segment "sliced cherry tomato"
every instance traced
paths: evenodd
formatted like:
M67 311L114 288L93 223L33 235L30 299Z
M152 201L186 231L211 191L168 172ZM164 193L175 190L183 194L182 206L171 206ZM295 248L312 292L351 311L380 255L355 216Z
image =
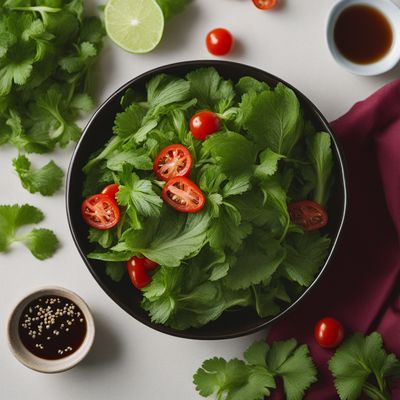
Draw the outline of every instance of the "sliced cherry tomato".
M119 185L114 183L107 186L103 189L101 193L106 195L112 198L112 199L116 199L115 198L116 193L119 191Z
M193 115L190 121L190 130L192 134L196 139L201 140L205 140L207 136L217 132L220 128L220 121L217 115L210 111L202 111Z
M190 153L187 148L180 144L172 144L162 149L157 156L154 161L153 166L153 170L158 177L165 181L177 176L188 176L192 165L192 157Z
M292 203L288 206L288 210L293 223L302 227L306 231L310 231L317 230L325 226L328 222L328 218L327 214L323 208L317 203L313 201L309 200L304 200L298 202Z
M227 30L223 28L218 28L211 31L207 34L206 41L206 45L209 52L214 55L219 56L225 55L230 52L233 46L233 42L234 42L232 34Z
M118 206L114 199L104 194L96 194L86 199L82 204L81 211L84 221L90 226L94 228L102 230L106 230L111 228L118 224L120 218L120 214Z
M148 275L147 269L145 267L143 258L136 257L132 257L127 263L128 274L133 284L137 289L141 289L147 286L153 279Z
M342 324L337 320L331 317L327 317L320 320L316 325L314 331L314 335L316 340L321 347L326 348L334 348L338 346L343 340L344 336L344 330Z
M165 202L175 209L182 212L196 212L202 209L205 203L205 198L199 187L189 179L185 177L176 177L168 181L165 185L162 191L162 197Z
M274 8L277 4L277 0L253 0L254 5L258 8L262 10L266 10Z

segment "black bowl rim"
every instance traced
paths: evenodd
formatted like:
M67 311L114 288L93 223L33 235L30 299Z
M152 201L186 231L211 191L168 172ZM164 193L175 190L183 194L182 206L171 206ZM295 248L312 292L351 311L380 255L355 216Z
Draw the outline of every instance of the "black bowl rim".
M66 208L68 223L74 242L86 266L99 285L108 296L127 313L137 320L150 328L175 337L199 340L216 340L236 338L257 332L269 326L293 310L316 285L326 270L336 251L346 217L348 202L346 170L343 153L334 136L328 121L314 103L299 90L284 80L259 68L245 64L231 61L212 60L191 60L167 64L147 71L133 78L111 94L97 109L87 123L75 148L70 161L66 181ZM234 65L248 71L243 74L250 74L251 71L262 74L270 79L284 84L293 90L301 100L315 115L319 119L331 138L339 163L339 168L343 190L343 210L338 228L329 253L323 266L311 285L292 303L288 307L272 318L260 318L260 323L253 327L238 330L234 332L222 334L212 334L205 336L197 335L191 331L179 331L163 325L153 323L148 319L141 318L133 314L124 303L116 299L112 291L100 280L81 247L72 225L69 200L72 169L81 144L93 121L102 111L104 107L118 95L139 80L160 73L164 73L166 69L177 67L191 67L196 68L217 66L228 67Z

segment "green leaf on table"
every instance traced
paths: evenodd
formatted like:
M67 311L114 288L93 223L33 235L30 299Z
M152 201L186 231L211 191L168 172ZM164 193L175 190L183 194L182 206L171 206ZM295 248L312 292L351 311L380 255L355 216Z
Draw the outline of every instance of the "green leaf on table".
M59 246L59 242L55 234L51 230L42 228L40 229L34 229L26 235L24 235L22 241L31 252L34 256L40 260L44 260L53 256L55 252Z
M31 163L25 155L20 155L17 159L13 159L13 165L18 175L24 188L33 193L39 193L45 196L50 196L60 189L62 184L62 180L64 175L63 171L52 160L40 169L34 170L31 169Z

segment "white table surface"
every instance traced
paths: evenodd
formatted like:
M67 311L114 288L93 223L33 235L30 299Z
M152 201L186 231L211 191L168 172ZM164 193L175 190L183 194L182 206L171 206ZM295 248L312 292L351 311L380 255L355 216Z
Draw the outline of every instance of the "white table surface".
M75 249L67 223L64 200L64 190L50 198L30 194L22 188L12 169L11 160L16 154L14 148L2 147L0 151L0 204L31 203L45 211L46 218L42 225L54 230L62 242L62 247L53 258L43 262L34 259L26 249L18 245L13 246L8 254L0 254L0 400L41 399L76 400L97 399L179 400L200 399L192 383L192 376L203 360L215 355L229 358L241 355L244 349L255 339L265 337L264 332L237 339L222 341L192 341L171 337L152 330L136 321L122 310L105 294L92 277ZM142 72L161 65L184 60L212 58L204 46L204 37L210 29L220 26L230 29L237 40L237 47L226 59L257 66L279 76L294 85L310 98L330 120L340 116L355 102L364 98L383 85L399 75L399 68L385 75L369 78L354 76L335 64L328 51L324 35L327 15L335 0L281 0L282 6L273 12L262 12L253 7L250 0L195 0L185 13L174 18L168 25L162 42L156 50L146 55L130 55L107 41L101 56L98 84L98 98L100 102L107 98L115 89ZM7 348L6 325L10 309L27 292L44 285L59 285L74 290L84 298L92 308L97 326L97 337L92 351L84 362L69 372L49 376L34 372L19 364ZM51 156L66 170L72 152L71 148L65 151L58 151ZM46 156L31 157L40 166L46 160ZM93 9L97 1L87 0L88 9Z

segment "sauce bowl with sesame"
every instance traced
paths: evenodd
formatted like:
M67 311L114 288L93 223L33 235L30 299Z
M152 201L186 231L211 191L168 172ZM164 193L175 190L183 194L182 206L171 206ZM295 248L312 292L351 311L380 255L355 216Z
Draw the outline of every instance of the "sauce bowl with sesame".
M46 287L34 291L20 301L13 310L8 322L8 339L10 350L21 363L34 370L45 373L55 373L67 370L78 364L89 352L94 340L95 328L93 317L86 303L75 293L60 287Z

